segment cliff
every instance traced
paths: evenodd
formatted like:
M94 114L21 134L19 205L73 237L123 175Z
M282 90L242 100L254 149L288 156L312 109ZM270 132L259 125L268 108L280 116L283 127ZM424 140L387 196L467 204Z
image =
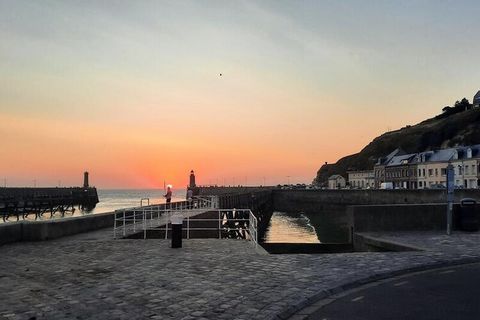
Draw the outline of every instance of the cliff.
M318 170L317 175L312 182L315 184L325 184L331 174L339 174L345 177L348 170L368 170L372 169L378 158L386 155L395 149L399 147L408 153L413 153L462 145L480 144L480 108L474 108L453 114L448 114L444 113L413 126L407 126L398 130L387 132L376 138L365 147L358 153L344 157L339 160L334 164L325 164Z

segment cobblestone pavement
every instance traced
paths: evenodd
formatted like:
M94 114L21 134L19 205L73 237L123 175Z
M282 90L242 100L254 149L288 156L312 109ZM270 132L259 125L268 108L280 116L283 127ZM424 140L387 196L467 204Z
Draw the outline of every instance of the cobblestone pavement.
M394 233L369 235L424 248L426 251L327 254L321 255L275 255L261 254L255 250L250 242L239 240L184 240L184 249L169 249L169 241L156 239L146 240L112 240L110 231L100 231L51 241L31 243L17 243L0 247L0 319L228 319L272 319L305 305L307 301L319 298L320 293L363 280L408 268L472 259L480 259L480 233L456 233L450 237L437 233Z

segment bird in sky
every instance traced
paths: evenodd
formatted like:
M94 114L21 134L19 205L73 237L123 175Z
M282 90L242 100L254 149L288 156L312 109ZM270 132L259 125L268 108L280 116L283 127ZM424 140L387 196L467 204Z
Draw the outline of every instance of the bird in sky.
M222 76L222 73L220 73L219 76Z

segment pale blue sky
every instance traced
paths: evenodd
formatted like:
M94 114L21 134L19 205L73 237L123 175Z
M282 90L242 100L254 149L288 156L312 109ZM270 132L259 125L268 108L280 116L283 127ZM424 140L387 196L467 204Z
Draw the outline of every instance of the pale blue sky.
M51 122L71 122L74 128L85 124L110 128L109 136L121 125L145 138L170 131L187 150L191 136L196 136L196 144L213 140L220 150L228 149L232 139L244 149L277 148L275 156L291 153L297 156L283 162L276 170L290 173L298 169L299 180L309 180L323 161L334 161L341 156L355 152L388 128L392 129L415 123L439 113L442 107L466 96L469 100L480 87L480 70L478 66L480 23L480 2L471 1L52 1L0 1L0 116L10 119L12 129L23 126L14 122L21 119L44 124ZM63 143L49 136L44 147L52 148ZM238 175L244 175L255 166L253 158ZM71 133L80 141L84 138L78 133Z

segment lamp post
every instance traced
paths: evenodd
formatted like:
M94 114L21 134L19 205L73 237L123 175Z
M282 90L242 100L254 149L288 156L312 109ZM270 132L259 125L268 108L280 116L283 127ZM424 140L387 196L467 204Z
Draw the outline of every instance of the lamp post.
M454 190L454 169L453 164L449 163L446 169L447 177L447 235L450 235L452 231L452 214L453 210Z

